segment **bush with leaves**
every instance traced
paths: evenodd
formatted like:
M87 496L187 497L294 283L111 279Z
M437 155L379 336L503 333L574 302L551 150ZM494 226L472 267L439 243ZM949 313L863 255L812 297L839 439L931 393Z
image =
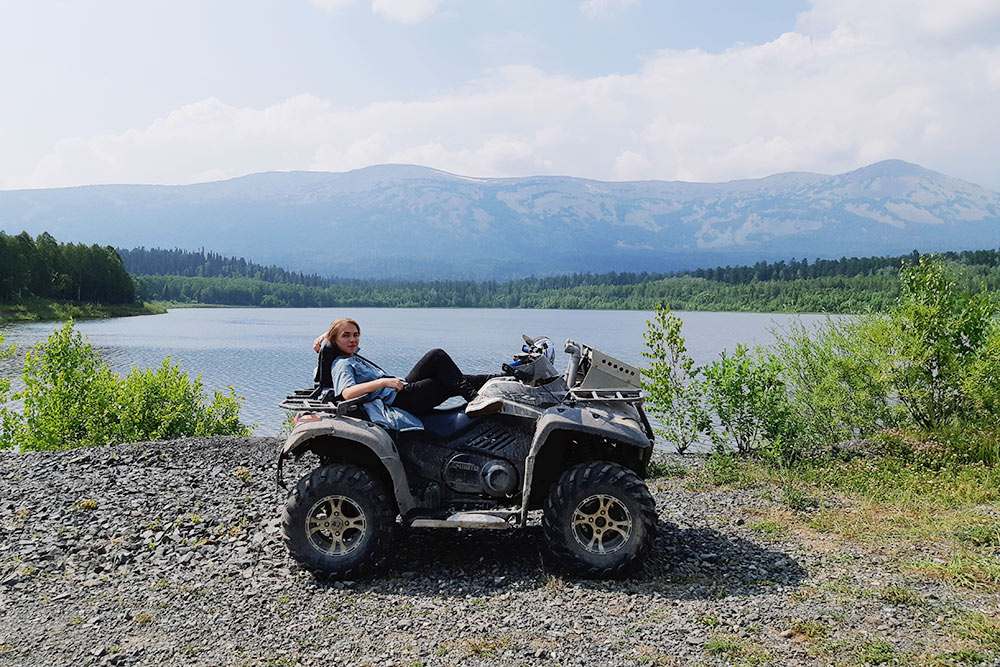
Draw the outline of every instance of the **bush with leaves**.
M989 400L992 378L1000 368L1000 360L996 355L997 319L1000 309L995 294L985 289L972 293L959 289L955 271L935 256L922 256L917 263L905 265L900 274L901 296L897 305L889 314L888 325L871 343L886 352L885 372L897 395L915 425L927 429L936 429L952 422L976 418L977 402Z
M821 325L811 328L795 323L782 330L773 331L777 342L766 352L781 370L788 393L793 418L799 428L798 438L803 449L817 450L827 448L833 443L866 437L882 429L896 426L902 417L900 405L891 399L892 388L886 375L878 371L884 355L871 343L887 325L887 318L880 315L864 315L857 318L829 318Z
M798 324L776 333L776 345L753 354L743 345L703 368L695 367L686 353L678 318L661 310L646 332L647 356L653 361L644 384L652 413L667 426L659 433L684 447L708 430L717 448L734 448L739 453L756 453L787 464L806 450L829 450L834 443L873 436L887 429L902 428L928 432L963 432L984 445L974 455L989 459L1000 407L1000 309L996 294L984 288L974 293L958 285L969 284L938 256L921 256L915 263L905 264L900 271L901 295L886 313L828 320L814 330ZM706 413L702 397L712 410Z
M25 388L11 398L23 400L23 412L17 413L5 406L2 410L4 429L1 433L0 448L11 448L16 443L24 450L45 450L136 441L166 439L195 435L247 435L250 431L237 419L241 400L232 389L227 393L215 392L210 402L206 397L199 377L192 381L187 374L169 363L169 357L156 371L135 368L125 377L119 377L73 327L72 322L68 322L45 341L39 343L26 355L23 376Z
M24 389L13 397L23 400L23 410L13 435L22 450L41 450L58 449L73 446L91 446L105 443L106 419L112 398L111 388L115 379L114 374L104 361L69 323L54 331L46 341L36 344L25 356L23 373Z
M1000 412L1000 326L995 321L991 333L968 366L962 380L962 390L966 398L967 419L978 426L995 430Z
M795 441L795 426L782 375L782 368L775 358L752 354L747 346L739 345L731 355L724 350L719 358L704 368L708 400L718 418L718 426L711 433L717 448L735 447L738 453L744 454L761 451L764 447L784 460L794 457L792 445Z
M200 376L191 381L186 372L170 364L169 356L157 369L134 369L117 383L113 412L117 418L114 439L121 442L171 439L187 436L245 434L246 428L238 421L239 401L230 390L229 394L216 392L207 404Z
M995 296L984 289L974 294L958 286L962 281L941 258L924 255L917 262L904 265L900 273L901 295L885 314L867 314L845 319L830 319L822 326L810 331L798 324L776 333L777 342L770 352L782 367L796 419L801 427L800 436L806 446L823 447L846 440L870 437L885 429L900 427L936 431L946 427L991 426L1000 407L1000 328L997 321L998 305Z
M16 427L15 414L7 409L6 405L10 398L11 381L6 377L0 377L0 450L11 448L12 436L13 432ZM4 344L6 339L5 335L0 331L0 364L16 352L16 346Z
M674 445L679 453L684 453L689 447L700 439L701 434L710 430L711 419L705 405L704 384L699 377L700 371L688 354L684 339L681 335L682 320L667 309L659 308L653 320L647 321L647 329L644 335L645 345L643 356L651 360L650 366L643 370L643 386L651 413L663 426L656 429L656 433Z

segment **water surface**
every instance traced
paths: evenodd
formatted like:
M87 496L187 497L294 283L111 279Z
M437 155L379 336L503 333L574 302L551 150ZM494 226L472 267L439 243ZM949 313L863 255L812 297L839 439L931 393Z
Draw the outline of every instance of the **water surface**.
M568 361L560 346L568 337L637 366L643 366L643 334L651 312L623 311L462 309L387 309L381 308L325 309L190 308L169 310L166 314L79 322L76 327L101 352L116 371L127 372L131 366L157 366L167 357L193 375L200 374L208 391L233 386L246 401L241 412L243 421L254 424L255 435L278 434L284 414L276 405L289 391L310 385L316 359L310 343L334 318L351 316L362 325L362 353L390 372L402 376L426 350L436 347L445 348L466 372L499 372L500 364L520 349L522 332L532 336L547 335L560 345L555 365L562 370ZM773 340L769 330L795 319L808 323L822 320L826 316L743 313L679 312L689 352L697 364L708 363L724 349L732 349L739 343L766 344ZM6 340L26 347L47 336L59 323L10 324Z

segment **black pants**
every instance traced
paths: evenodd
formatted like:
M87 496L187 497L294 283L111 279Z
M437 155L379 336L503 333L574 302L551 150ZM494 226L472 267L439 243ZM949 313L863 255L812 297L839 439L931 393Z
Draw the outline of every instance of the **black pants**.
M407 384L396 396L393 406L417 415L426 413L449 398L461 395L470 388L469 377L465 376L446 352L441 349L432 349L425 354L414 366L405 378Z

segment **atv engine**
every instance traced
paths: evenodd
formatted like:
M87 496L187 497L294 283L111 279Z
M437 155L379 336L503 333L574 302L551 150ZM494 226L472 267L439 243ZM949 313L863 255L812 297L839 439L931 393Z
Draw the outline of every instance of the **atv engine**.
M523 477L523 462L531 441L531 425L524 420L503 415L498 415L469 421L467 426L445 441L426 432L408 432L400 435L399 446L400 454L416 473L410 484L415 487L439 483L443 494L447 498L476 496L494 499L512 499L520 494Z
M493 459L470 453L460 453L455 455L444 464L443 481L451 489L459 493L480 493L497 498L511 497L518 489L520 478L518 472L511 463L500 459Z

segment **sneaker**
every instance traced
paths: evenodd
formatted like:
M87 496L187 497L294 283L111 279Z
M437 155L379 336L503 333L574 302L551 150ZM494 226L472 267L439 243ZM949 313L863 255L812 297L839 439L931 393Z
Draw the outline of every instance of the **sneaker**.
M485 397L468 404L465 409L465 414L470 417L476 417L494 414L500 412L504 404L503 399L496 397Z

